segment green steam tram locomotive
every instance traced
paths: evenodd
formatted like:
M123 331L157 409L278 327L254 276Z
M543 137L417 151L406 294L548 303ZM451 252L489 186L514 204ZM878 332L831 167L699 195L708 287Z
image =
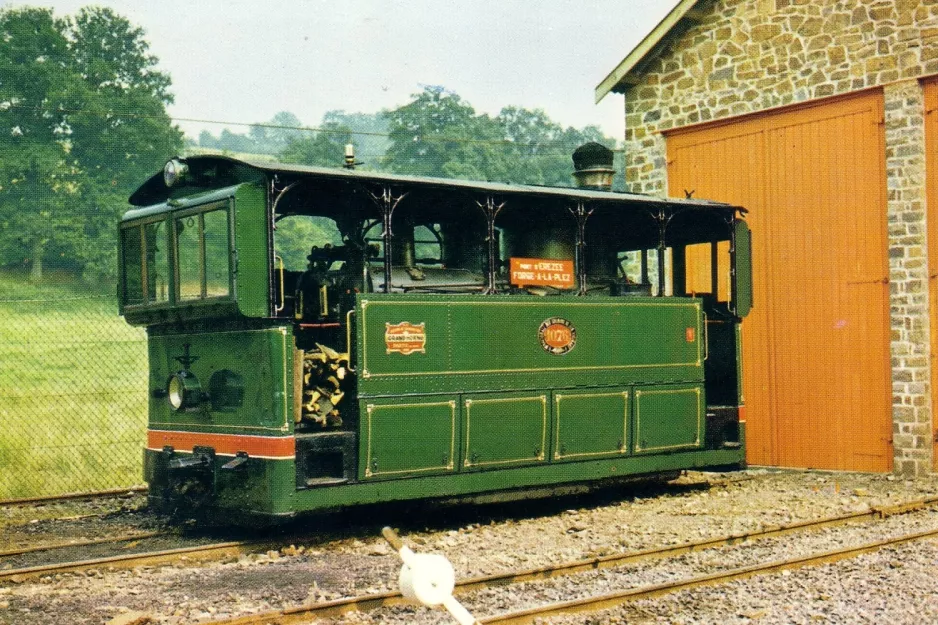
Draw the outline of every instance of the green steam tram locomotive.
M559 188L397 176L344 168L330 169L202 156L174 159L130 196L132 207L120 222L120 312L129 323L148 328L149 416L144 465L151 506L165 510L277 519L308 511L406 499L497 497L698 468L744 465L745 419L740 377L740 323L751 307L750 234L741 208L709 201L664 199L609 191L611 152L590 143L573 155L581 187Z

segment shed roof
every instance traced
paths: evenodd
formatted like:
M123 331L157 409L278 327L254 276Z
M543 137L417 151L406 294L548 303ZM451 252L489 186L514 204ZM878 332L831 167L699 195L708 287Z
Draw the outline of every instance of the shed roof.
M632 85L638 82L637 75L645 65L660 52L669 35L674 31L700 20L702 16L702 8L708 0L681 0L662 20L603 80L595 89L595 102L599 102L610 92L623 93Z

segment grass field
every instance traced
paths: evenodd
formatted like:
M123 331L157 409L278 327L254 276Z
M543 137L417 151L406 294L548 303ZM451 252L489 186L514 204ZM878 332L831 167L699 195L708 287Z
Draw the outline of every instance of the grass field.
M115 297L61 281L36 286L0 273L0 500L125 487L141 483L141 450L145 439L147 370L145 330L129 326L118 316Z

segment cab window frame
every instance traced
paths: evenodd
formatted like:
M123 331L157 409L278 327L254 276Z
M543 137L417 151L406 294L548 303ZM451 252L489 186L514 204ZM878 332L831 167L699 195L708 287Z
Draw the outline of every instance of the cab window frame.
M172 305L187 305L235 299L235 269L233 265L234 248L233 215L233 199L229 198L169 213L165 216L171 223L172 258L171 262L174 281L172 292ZM226 215L225 231L227 236L227 243L225 252L227 269L227 293L216 295L208 294L208 252L206 247L205 226L205 214L221 211ZM182 265L180 256L178 222L194 217L198 226L199 297L182 297L183 288L181 282Z
M122 310L156 310L183 305L195 305L236 299L234 208L233 197L180 210L168 210L120 224L119 264L120 268L120 300ZM177 230L177 221L195 217L199 226L198 238L199 296L184 298L181 295L179 242ZM221 212L225 215L224 231L226 240L223 263L220 259L221 254L216 255L214 266L225 266L227 275L227 293L212 295L211 282L207 274L213 265L208 259L205 238L205 214ZM151 281L146 228L154 225L165 227L160 238L165 250L166 296L163 300L153 296L148 286ZM127 245L129 236L134 236L140 241L135 251L139 256L131 262ZM128 289L132 286L136 292L139 285L139 291L132 294Z
M173 305L174 285L174 263L168 214L159 214L120 224L119 250L120 282L120 298L122 307L129 309L153 309L167 307ZM151 296L149 288L151 267L148 262L149 252L146 228L153 225L165 227L161 237L165 252L164 257L166 266L162 268L167 278L167 297L162 300ZM136 231L136 236L139 242L134 268L137 274L134 284L139 285L139 292L131 298L128 291L130 283L128 272L129 266L127 255L127 236L128 231Z

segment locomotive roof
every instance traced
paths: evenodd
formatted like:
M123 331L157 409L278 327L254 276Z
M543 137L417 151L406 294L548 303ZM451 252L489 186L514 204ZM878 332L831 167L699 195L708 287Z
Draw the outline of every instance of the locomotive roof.
M220 187L258 180L261 176L282 175L285 182L306 177L365 183L389 184L398 188L416 187L486 192L504 196L518 195L576 199L602 202L708 208L746 212L743 208L725 203L698 199L662 198L648 195L610 191L602 191L572 187L558 187L413 176L361 170L322 167L232 158L220 155L197 155L182 158L197 175L201 171L224 171L224 176L214 186ZM143 183L129 198L130 204L142 207L164 202L171 197L172 190L166 187L161 171Z

